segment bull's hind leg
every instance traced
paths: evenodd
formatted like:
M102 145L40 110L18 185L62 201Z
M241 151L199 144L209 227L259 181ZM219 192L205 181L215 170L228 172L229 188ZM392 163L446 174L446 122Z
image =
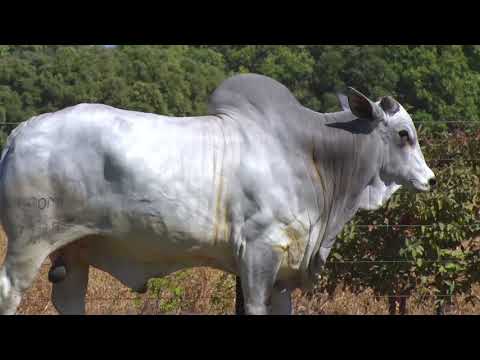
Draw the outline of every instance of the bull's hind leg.
M88 266L81 261L81 257L77 257L72 243L79 239L91 234L92 230L80 225L66 227L54 226L46 227L48 231L40 231L33 226L27 229L10 224L6 229L8 241L8 248L5 263L0 272L0 314L15 314L25 290L29 288L38 273L40 267L49 254L61 248L73 250L71 252L67 251L66 275L63 280L54 284L53 289L53 303L61 313L84 313L84 295L88 277ZM46 220L42 223L49 224ZM65 252L60 249L60 253Z
M52 267L49 273L49 280L53 283L51 299L53 304L58 312L63 315L81 315L85 314L85 298L88 286L89 264L83 259L82 252L82 240L79 240L57 251L51 255L52 263Z
M63 315L81 315L85 314L85 299L88 283L89 266L90 265L78 262L73 263L69 263L67 268L68 276L61 282L53 284L52 289L52 302L58 312Z
M40 267L48 254L48 246L42 243L38 243L34 245L18 246L9 246L5 263L0 270L0 314L11 315L15 314L20 303L24 292L28 289L37 275Z

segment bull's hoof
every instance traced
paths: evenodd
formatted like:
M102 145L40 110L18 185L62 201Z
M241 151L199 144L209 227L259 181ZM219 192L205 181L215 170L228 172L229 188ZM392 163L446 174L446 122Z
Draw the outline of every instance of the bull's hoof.
M60 265L58 266L52 266L49 271L48 275L48 279L51 283L56 284L66 279L67 273L66 267L64 265Z

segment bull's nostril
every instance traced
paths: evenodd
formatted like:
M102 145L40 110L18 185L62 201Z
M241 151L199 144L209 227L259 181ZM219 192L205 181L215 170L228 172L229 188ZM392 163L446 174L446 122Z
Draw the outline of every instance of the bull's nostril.
M431 178L428 183L430 183L428 184L432 187L435 187L437 183L437 182L435 178Z

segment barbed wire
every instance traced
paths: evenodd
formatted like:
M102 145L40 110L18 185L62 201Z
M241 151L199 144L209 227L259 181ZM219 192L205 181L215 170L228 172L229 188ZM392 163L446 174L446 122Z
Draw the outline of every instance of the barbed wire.
M346 264L350 265L361 264L388 264L386 265L417 263L419 259L424 263L440 263L463 262L466 260L456 259L444 259L420 258L416 260L395 259L387 260L382 259L378 260L355 260L327 261L326 265L330 264L335 265ZM425 228L440 227L438 223L433 224L362 224L354 225L354 227L360 230L367 229L369 230L379 228L393 229L393 230L409 228ZM374 295L375 298L415 298L420 300L430 298L452 298L466 296L465 294L417 294L413 293L409 295ZM144 302L157 301L161 300L160 298L142 297L142 294L137 296L100 297L94 296L92 297L88 296L84 299L87 301L139 301ZM466 121L418 121L414 122L417 126L425 124L441 125L448 124L466 124L469 126L476 126L480 127L480 122ZM470 162L475 162L480 161L480 158L465 159L459 158L439 158L437 159L427 159L426 162L453 162L457 161ZM433 147L442 146L452 140L450 137L449 138L441 139L432 144L422 144L422 146L431 148ZM456 224L448 223L447 225L458 227L471 227L480 226L480 222L472 224ZM19 125L22 123L8 122L0 123L0 127L5 126ZM36 299L50 301L50 297L36 297ZM52 264L46 263L40 267L50 267ZM450 133L449 135L455 136Z
M427 229L435 228L439 228L442 226L437 224L431 225L414 224L410 225L406 224L402 225L396 224L391 225L350 225L356 230L360 230L362 231L367 230L370 232L373 230L377 230L378 228L383 229L387 229L396 230L414 228L412 229L419 228L429 228ZM473 224L459 224L445 223L442 225L446 228L448 226L451 228L459 227L460 228L479 228L480 231L480 224L477 223Z
M420 260L424 263L443 263L462 262L466 262L466 260L458 259L438 259L440 260L433 259L429 259L419 258L416 260L352 260L332 261L328 261L325 263L326 265L330 264L334 265L341 264L415 264ZM40 268L50 268L52 264L42 264Z
M434 294L416 294L412 293L411 295L373 295L373 297L378 298L435 298L450 297L450 298L454 297L469 296L464 294L451 294L453 295L445 294L436 295ZM89 297L85 297L85 301L158 301L162 298L145 298L138 296L140 297ZM52 298L45 296L35 296L36 300L46 301L50 301Z
M451 142L455 141L455 139L451 137L446 138L442 139L437 139L434 144L425 143L430 139L420 139L419 143L421 147L426 147L433 148L448 145L450 141ZM459 151L462 146L466 146L463 144L454 143L450 144L453 145L455 149L459 148Z
M440 146L444 146L444 142L445 143L452 140L451 138L448 138L444 139L438 140L433 144L426 144L422 143L422 139L420 142L422 147L423 146L434 147ZM457 160L470 161L476 161L480 160L480 159L445 159L439 158L441 159L427 159L427 161L453 161ZM18 125L21 123L4 122L6 123L0 123L0 127L3 126L14 125ZM443 122L446 123L459 123L454 121L452 122ZM471 122L465 121L461 123L469 123ZM476 125L480 127L480 122Z
M466 158L448 158L450 159L443 158L440 158L436 159L425 159L426 162L444 161L463 161L467 162L474 161L480 161L480 158L464 159Z
M413 120L414 124L420 124L418 125L425 124L432 124L439 125L446 124L465 123L480 126L480 121L468 120L455 120L457 121L451 120ZM18 125L26 121L22 121L20 122L1 122L0 125Z
M414 264L420 260L424 263L440 263L461 262L465 262L465 260L457 259L442 259L438 260L434 259L428 259L418 258L418 260L356 260L334 261L327 261L326 264L378 264L390 264L403 263L407 264L410 263Z
M426 123L439 124L459 123L467 123L471 124L480 125L480 123L479 121L467 120L455 120L457 121L449 120L413 120L414 124L422 124Z

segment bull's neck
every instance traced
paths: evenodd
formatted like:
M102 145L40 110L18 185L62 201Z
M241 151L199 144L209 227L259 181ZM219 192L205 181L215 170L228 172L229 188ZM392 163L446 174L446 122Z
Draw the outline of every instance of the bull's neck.
M366 187L381 171L383 165L384 143L382 139L381 127L376 126L366 121L357 119L350 111L320 114L312 112L310 118L313 136L314 162L320 167L332 169L335 173L338 191L343 193L339 196L347 196L349 202L356 202ZM353 208L356 204L350 203L348 207Z
M324 255L332 247L336 237L347 222L353 217L359 206L362 195L368 185L380 171L382 160L381 140L379 130L357 119L349 112L328 113L324 114L311 111L306 111L307 116L303 119L303 131L298 131L296 135L299 146L304 148L305 156L310 158L313 164L311 177L318 191L320 208L318 210L320 220L318 238L314 239L307 252L304 265L313 271L316 267L315 262L319 259L325 262Z

